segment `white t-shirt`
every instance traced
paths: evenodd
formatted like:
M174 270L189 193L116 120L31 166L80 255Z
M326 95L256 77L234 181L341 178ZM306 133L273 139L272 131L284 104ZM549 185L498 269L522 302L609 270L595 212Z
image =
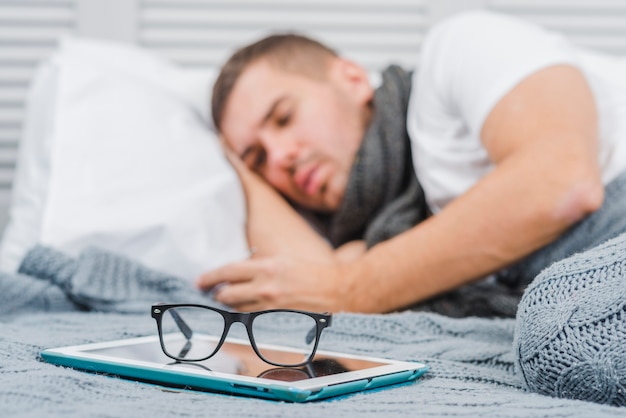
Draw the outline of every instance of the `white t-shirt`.
M428 204L435 213L456 197L464 193L494 167L480 139L480 133L485 119L499 100L521 81L536 71L554 65L565 64L577 66L586 76L595 98L599 114L600 143L599 160L605 185L626 169L626 59L591 52L573 45L563 36L514 18L485 11L475 11L454 16L436 25L427 35L413 80L413 90L409 104L407 123L416 174L424 190Z

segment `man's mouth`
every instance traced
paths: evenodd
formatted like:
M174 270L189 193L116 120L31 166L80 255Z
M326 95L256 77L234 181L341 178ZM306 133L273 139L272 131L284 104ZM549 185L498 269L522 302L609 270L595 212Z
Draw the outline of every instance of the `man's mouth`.
M319 165L314 165L303 169L298 172L295 177L295 181L298 187L307 195L312 195L316 193L320 187L320 180L318 177L319 169Z

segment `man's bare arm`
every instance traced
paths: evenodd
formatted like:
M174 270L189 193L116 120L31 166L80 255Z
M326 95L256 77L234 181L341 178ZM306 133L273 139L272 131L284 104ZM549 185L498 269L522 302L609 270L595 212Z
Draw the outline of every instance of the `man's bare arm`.
M376 246L352 262L319 262L273 257L262 260L245 262L219 269L204 276L199 285L206 287L223 282L231 284L217 294L218 300L240 309L259 309L271 307L288 307L314 310L380 312L398 309L469 282L501 268L552 241L576 221L600 207L604 196L597 160L597 117L593 97L582 74L572 67L558 66L539 71L518 85L497 104L483 126L482 139L497 167L465 194L452 202L435 216L390 240Z
M496 165L495 169L468 192L451 203L438 214L409 231L375 247L358 263L352 263L343 293L353 295L349 309L363 311L386 311L402 307L464 284L501 268L554 240L575 222L599 208L603 199L603 190L597 160L597 118L593 97L582 74L572 67L558 66L542 70L522 82L498 103L485 122L482 133L483 142Z

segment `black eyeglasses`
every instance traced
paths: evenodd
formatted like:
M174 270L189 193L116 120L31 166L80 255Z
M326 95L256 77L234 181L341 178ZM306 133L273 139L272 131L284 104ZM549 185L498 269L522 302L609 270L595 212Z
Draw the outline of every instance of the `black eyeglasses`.
M245 313L231 312L212 307L195 304L154 304L151 309L151 315L156 321L162 350L168 357L180 361L201 361L213 357L222 346L233 323L240 322L245 326L252 348L261 359L267 363L281 367L291 367L302 366L310 362L314 357L323 329L331 325L332 315L326 314L284 309L269 310ZM276 345L288 345L297 349L304 357L297 355L286 356L284 351L277 349ZM276 333L276 324L280 324L282 332ZM215 343L215 337L219 337L219 342Z

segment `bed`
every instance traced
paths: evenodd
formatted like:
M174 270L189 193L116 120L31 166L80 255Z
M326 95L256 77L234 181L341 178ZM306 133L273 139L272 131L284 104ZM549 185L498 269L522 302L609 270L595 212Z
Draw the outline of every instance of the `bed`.
M4 311L0 321L3 332L0 338L0 407L5 416L38 416L57 417L88 416L111 417L164 416L240 416L263 417L288 416L386 416L540 416L595 417L624 416L623 408L538 395L524 391L514 365L513 341L514 319L450 318L436 314L409 312L381 315L337 314L322 339L320 348L366 355L427 362L430 371L416 382L338 397L308 404L295 404L262 400L237 396L173 389L60 367L42 362L38 353L45 348L156 334L156 327L149 313L151 303L159 301L212 303L185 280L147 268L130 259L100 249L87 249L77 259L46 247L36 247L27 254L20 275L3 273L0 277L0 298Z
M222 155L205 109L213 73L201 66L180 67L161 57L168 54L183 61L194 54L159 37L162 29L176 25L165 17L173 2L111 2L118 12L139 13L134 6L147 4L144 45L160 47L159 53L114 42L69 38L39 67L29 92L14 178L9 183L13 190L12 200L3 199L10 214L0 250L0 300L4 315L0 316L0 411L2 416L90 416L113 417L160 416L388 416L625 416L624 409L593 403L547 397L525 391L514 363L514 319L451 318L431 313L404 312L382 315L337 314L319 348L428 363L430 371L416 382L302 405L167 388L44 364L38 353L45 348L156 334L156 327L148 312L151 304L158 301L214 303L190 284L198 273L249 255L245 235L245 200L236 176ZM429 2L396 1L393 17L405 12L423 20L416 33L423 31ZM96 22L101 1L79 2L75 9L83 20L78 26ZM466 7L452 2L435 2L438 16ZM174 15L193 16L199 2L190 2ZM374 51L363 52L372 63L383 59ZM380 11L374 0L362 8L374 14ZM185 242L203 243L188 251L179 251ZM399 42L407 56L416 45ZM413 23L405 21L395 27L400 33ZM310 12L312 2L300 2L303 12ZM53 2L57 10L74 2ZM349 45L355 38L346 35L342 41ZM134 33L130 22L123 33ZM99 23L99 31L111 30Z

